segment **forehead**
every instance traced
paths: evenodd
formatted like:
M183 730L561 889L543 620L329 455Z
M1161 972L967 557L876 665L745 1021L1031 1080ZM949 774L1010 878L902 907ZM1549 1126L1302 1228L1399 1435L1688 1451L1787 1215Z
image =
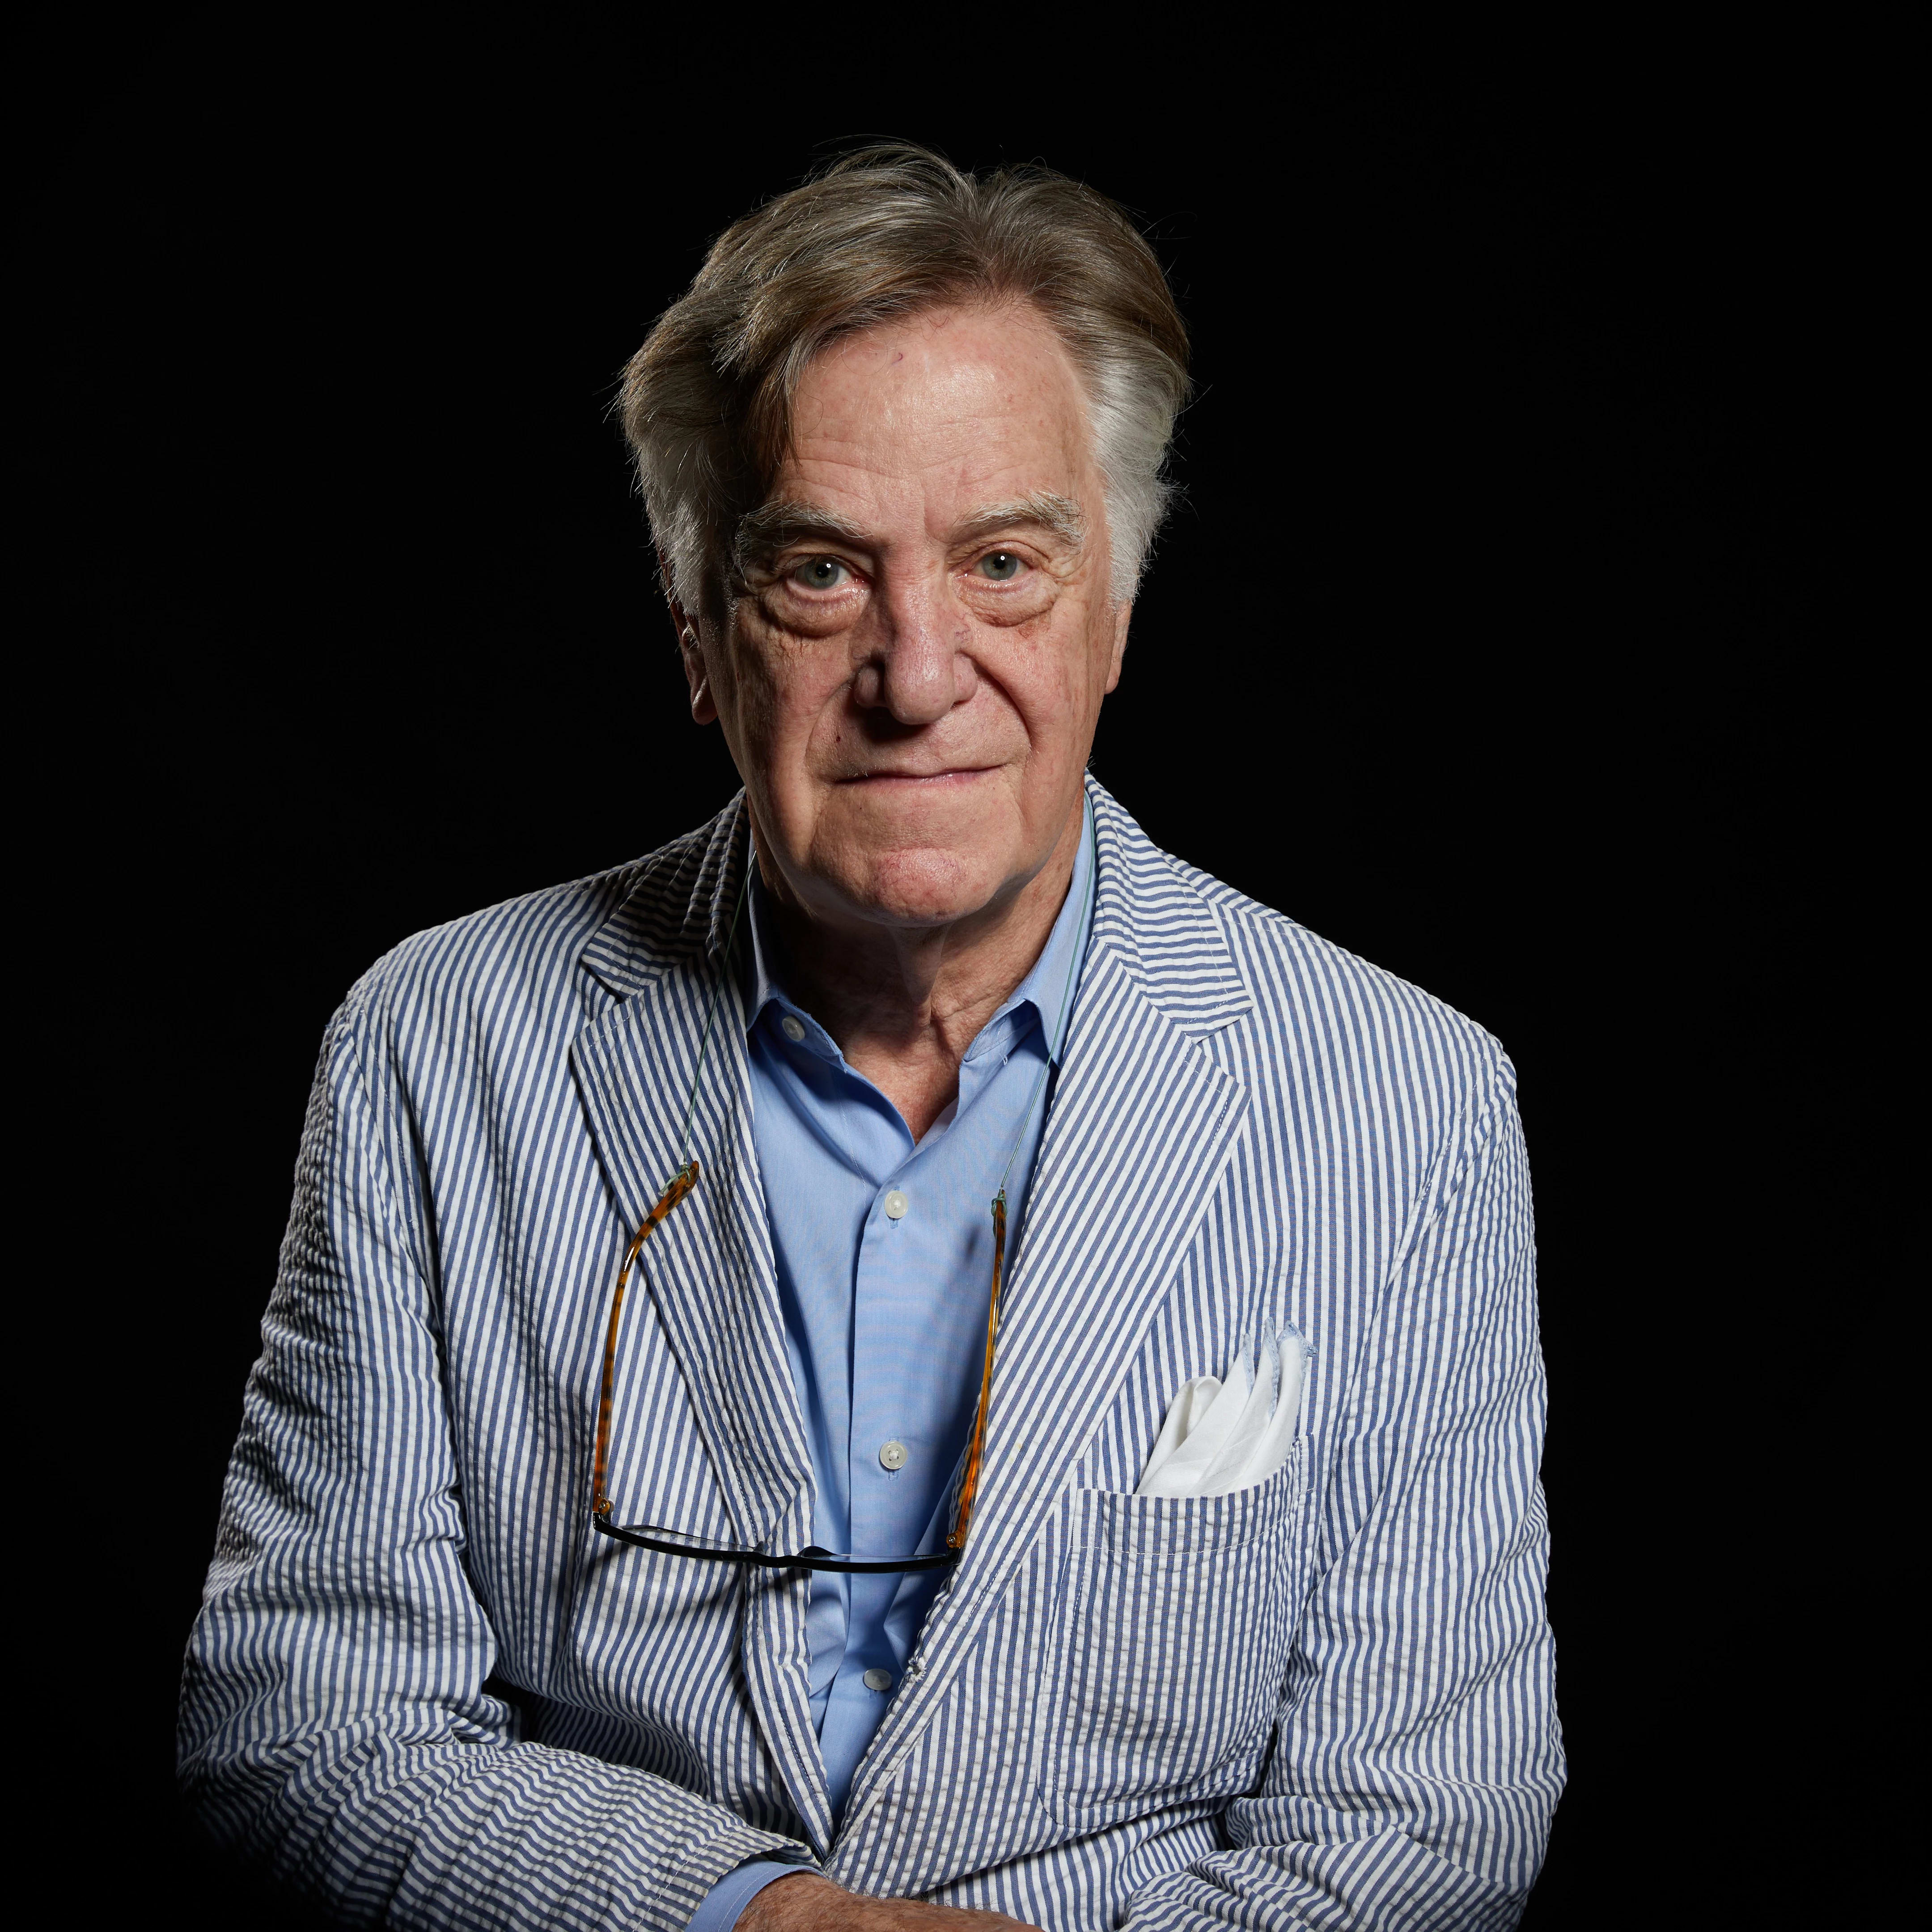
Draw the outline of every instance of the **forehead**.
M1075 496L1089 456L1086 401L1075 366L1050 327L1031 309L1017 304L994 308L949 308L896 321L842 340L814 362L801 380L793 407L791 444L773 493L879 510L916 495L932 510L1043 490Z

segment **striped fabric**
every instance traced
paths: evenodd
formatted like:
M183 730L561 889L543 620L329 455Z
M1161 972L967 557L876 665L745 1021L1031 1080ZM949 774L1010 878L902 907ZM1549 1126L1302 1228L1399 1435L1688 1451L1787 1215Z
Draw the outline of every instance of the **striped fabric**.
M742 1576L596 1538L587 1516L600 1329L623 1243L670 1173L746 846L742 803L647 860L416 936L354 988L324 1042L286 1239L183 1691L182 1774L208 1826L353 1922L425 1927L677 1928L741 1860L801 1844L850 1888L998 1908L1049 1929L1226 1925L1470 1932L1516 1922L1561 1783L1537 1468L1544 1410L1528 1179L1508 1063L1486 1034L1439 1004L1161 853L1096 785L1094 936L1034 1174L1028 1234L1010 1284L979 1510L969 1553L938 1599L835 1832L808 1706L805 1575ZM753 1152L741 1003L728 985L696 1114L702 1184L654 1239L627 1315L611 1489L638 1517L752 1543L809 1540L812 1488ZM1222 1364L1261 1318L1293 1324L1312 1344L1302 1439L1285 1468L1255 1490L1208 1499L1131 1495L1173 1390Z

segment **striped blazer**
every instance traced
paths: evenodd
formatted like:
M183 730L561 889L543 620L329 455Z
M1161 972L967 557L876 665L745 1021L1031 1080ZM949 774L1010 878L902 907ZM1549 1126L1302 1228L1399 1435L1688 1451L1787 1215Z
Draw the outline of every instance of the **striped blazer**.
M1544 1413L1528 1184L1509 1063L1487 1034L1433 1000L1160 852L1094 784L1097 865L1094 926L1006 1302L977 1517L834 1825L808 1706L807 1578L687 1563L595 1537L588 1515L602 1325L626 1240L672 1172L748 844L742 796L704 828L635 864L417 934L368 972L329 1026L306 1118L292 1211L184 1683L181 1771L208 1827L348 1922L412 1927L674 1928L744 1858L799 1847L850 1889L998 1909L1046 1928L1509 1927L1535 1874L1562 1773L1542 1589L1547 1539L1537 1473ZM610 1484L622 1516L792 1549L811 1539L811 1462L791 1380L754 1142L742 1012L728 974L693 1129L704 1179L650 1244L626 1314ZM1204 1500L1132 1495L1171 1396L1190 1375L1219 1372L1262 1319L1292 1324L1312 1346L1301 1440L1280 1472L1252 1490Z

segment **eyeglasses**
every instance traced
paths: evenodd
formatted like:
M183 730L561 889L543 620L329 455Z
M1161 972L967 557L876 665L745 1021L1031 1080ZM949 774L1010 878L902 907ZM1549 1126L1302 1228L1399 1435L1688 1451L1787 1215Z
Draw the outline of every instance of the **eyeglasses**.
M877 1574L938 1570L956 1562L963 1552L976 1494L986 1435L1001 1299L1006 1222L1005 1186L991 1204L995 1244L987 1334L977 1411L955 1499L951 1526L943 1551L927 1554L878 1558L839 1554L813 1544L796 1553L782 1554L728 1545L656 1524L617 1525L607 1484L620 1328L628 1280L644 1244L698 1183L700 1165L692 1159L678 1171L631 1240L617 1278L606 1334L594 1466L592 1526L599 1534L628 1544L694 1560L766 1569Z
M838 1554L812 1544L795 1553L781 1554L726 1544L658 1525L618 1526L607 1485L620 1322L630 1276L644 1244L698 1184L700 1166L688 1152L691 1127L726 968L722 968L710 1004L683 1130L688 1156L639 1226L625 1253L612 1299L604 1344L593 1472L592 1526L598 1533L625 1544L690 1559L762 1569L876 1574L937 1570L952 1565L962 1555L976 1498L988 1424L995 1348L1000 1318L1007 1223L1006 1180L1047 1079L1054 1054L1046 1054L991 1204L994 1236L994 1256L986 1346L976 1412L953 1504L945 1549L930 1554L878 1558ZM1058 1016L1062 1041L1082 948L1075 945ZM752 854L747 848L746 874L724 955L728 962L749 891Z

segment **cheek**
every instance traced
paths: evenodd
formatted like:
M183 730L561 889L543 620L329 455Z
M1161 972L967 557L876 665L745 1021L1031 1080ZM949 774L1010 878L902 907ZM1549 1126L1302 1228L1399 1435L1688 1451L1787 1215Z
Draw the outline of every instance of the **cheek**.
M781 650L756 653L748 668L740 710L747 744L754 746L769 767L771 782L782 786L797 772L816 746L837 740L845 679L842 664L826 662L821 655L788 652Z
M1087 722L1103 692L1111 650L1096 648L1096 627L1087 611L1066 612L1063 607L1014 628L1008 688L1035 738L1073 730Z

